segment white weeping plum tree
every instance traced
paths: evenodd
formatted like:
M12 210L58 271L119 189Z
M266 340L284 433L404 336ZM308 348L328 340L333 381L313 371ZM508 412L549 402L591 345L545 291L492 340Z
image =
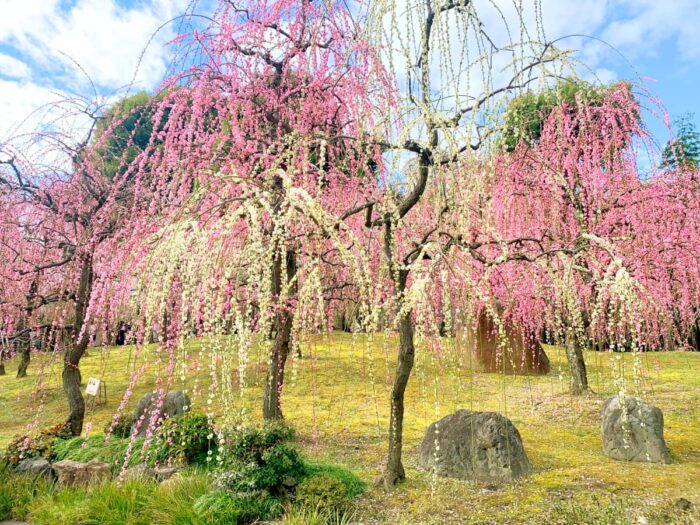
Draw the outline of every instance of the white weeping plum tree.
M389 291L390 307L399 336L399 352L391 396L388 457L383 478L384 485L389 489L405 477L402 459L404 397L415 359L415 315L420 302L430 300L424 289L426 283L448 269L450 252L462 249L488 265L503 262L509 257L489 258L477 253L478 246L465 243L455 229L475 220L468 206L448 197L457 188L469 187L473 195L484 192L480 180L487 180L491 160L498 144L504 107L509 99L532 86L545 85L549 79L573 73L564 54L546 41L541 22L539 2L521 3L500 7L500 3L465 0L381 0L370 4L367 23L368 38L377 50L395 85L397 103L387 110L385 152L389 173L401 173L401 166L411 159L412 173L389 180L384 199L373 210L376 217L368 226L381 229L383 240L383 262L393 281ZM405 247L406 230L414 233L409 247ZM499 240L495 232L491 232L494 244ZM478 227L489 230L485 222Z

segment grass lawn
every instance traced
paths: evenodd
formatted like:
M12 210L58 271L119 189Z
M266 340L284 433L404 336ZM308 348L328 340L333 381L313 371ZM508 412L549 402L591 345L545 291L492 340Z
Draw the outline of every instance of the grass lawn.
M567 394L566 365L562 350L547 346L553 372L543 377L519 377L477 372L467 351L456 344L441 356L419 347L415 370L407 391L404 456L408 480L390 495L373 485L382 470L387 439L388 399L395 359L396 339L392 336L363 337L337 333L331 336L320 336L302 347L303 357L289 364L283 400L284 417L296 430L306 456L346 467L368 482L369 488L358 502L360 523L538 523L538 516L553 506L566 506L584 499L605 510L609 504L631 506L641 512L662 507L683 496L700 507L700 353L649 353L636 358L627 354L588 353L586 357L594 395L574 399ZM500 487L438 479L416 467L417 450L427 425L459 408L500 411L517 425L536 472L524 480ZM662 408L665 419L665 437L674 457L670 465L618 463L603 456L600 441L600 404L622 384L631 392ZM16 361L7 362L7 375L0 378L0 449L15 435L61 422L67 411L60 383L61 355L34 355L27 379L15 379ZM261 348L249 353L244 389L235 371L230 405L223 407L211 393L223 383L213 370L236 370L236 362L217 362L210 351L218 341L192 339L187 343L188 361L176 364L171 389L188 388L195 410L212 411L217 417L241 411L250 419L259 419L265 358ZM152 389L168 366L166 353L148 349L148 359L136 358L133 346L92 349L82 363L83 378L100 377L107 383L108 404L90 407L85 423L99 433L118 407L134 370L143 370L127 408L131 411L142 394ZM181 375L182 365L190 369Z

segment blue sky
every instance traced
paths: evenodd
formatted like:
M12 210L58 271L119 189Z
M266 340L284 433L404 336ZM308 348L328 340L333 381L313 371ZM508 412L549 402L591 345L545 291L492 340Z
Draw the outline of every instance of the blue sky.
M35 109L69 92L90 95L92 87L71 59L78 63L92 80L100 94L109 97L124 93L124 87L134 79L138 88L152 89L163 77L168 63L167 41L175 35L175 25L168 25L154 37L137 67L140 55L158 27L168 20L182 13L192 4L192 0L0 0L0 142L18 132L16 125ZM542 0L543 22L549 39L571 34L592 35L609 43L625 56L631 66L610 49L595 40L579 38L566 39L567 47L580 49L580 56L605 82L623 78L633 80L638 76L655 78L657 83L646 83L660 98L672 117L694 111L696 123L700 123L700 98L697 93L700 82L700 0ZM648 125L660 142L665 142L668 135L661 122L650 119ZM197 11L207 10L204 3L198 2ZM512 4L513 0L497 0L503 4Z

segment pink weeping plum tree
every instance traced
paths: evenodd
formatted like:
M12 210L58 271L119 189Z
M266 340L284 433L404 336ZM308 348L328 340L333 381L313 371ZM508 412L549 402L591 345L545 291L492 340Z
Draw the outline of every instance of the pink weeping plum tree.
M133 148L135 127L124 128L124 116L110 111L103 105L78 99L64 101L54 107L47 124L32 135L19 137L3 145L0 166L1 221L3 226L0 251L0 261L3 296L0 302L0 317L3 343L20 350L22 354L18 375L24 375L29 363L30 341L43 338L50 350L63 353L62 383L68 402L67 428L74 435L81 434L86 406L81 391L80 361L95 338L97 329L85 320L91 302L98 264L110 258L106 243L124 217L130 213L134 196L129 178L111 167L116 159L129 157L128 148L115 142L120 133ZM103 343L110 338L105 328ZM105 146L119 146L108 152Z

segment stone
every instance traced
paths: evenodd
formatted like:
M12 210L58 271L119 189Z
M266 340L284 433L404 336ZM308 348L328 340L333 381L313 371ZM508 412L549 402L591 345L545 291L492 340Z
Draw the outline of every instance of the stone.
M177 390L167 393L164 397L160 412L160 419L182 415L190 409L190 398L185 392ZM135 424L143 417L143 421L139 427L138 436L142 436L146 434L148 429L152 412L159 400L160 396L156 393L151 392L146 394L139 400L134 416Z
M609 398L602 404L602 421L601 426L603 451L605 455L613 459L625 461L663 463L670 463L670 454L663 436L663 415L660 409L632 396L617 395Z
M156 480L156 474L154 469L144 464L140 464L129 468L124 471L120 476L121 479L125 481L130 480Z
M54 480L54 474L49 461L42 457L34 457L23 460L15 467L14 472L19 473L32 475L36 477L43 477L48 481Z
M155 477L160 483L167 480L178 474L180 469L175 467L164 466L160 466L153 469Z
M178 486L185 479L179 472L171 477L160 482L160 487L172 489Z
M296 478L292 476L285 476L282 480L282 486L286 488L287 489L291 489L295 488L298 484L298 482Z
M111 479L111 471L109 465L94 459L87 463L82 463L70 460L63 460L53 464L53 469L58 479L59 484L66 486L82 486L94 484Z
M428 426L420 448L419 464L424 468L444 477L493 483L507 482L524 475L533 469L526 455L519 432L509 419L499 413L459 410Z
M674 504L675 508L682 512L691 512L695 510L695 506L692 502L685 498L681 497Z

